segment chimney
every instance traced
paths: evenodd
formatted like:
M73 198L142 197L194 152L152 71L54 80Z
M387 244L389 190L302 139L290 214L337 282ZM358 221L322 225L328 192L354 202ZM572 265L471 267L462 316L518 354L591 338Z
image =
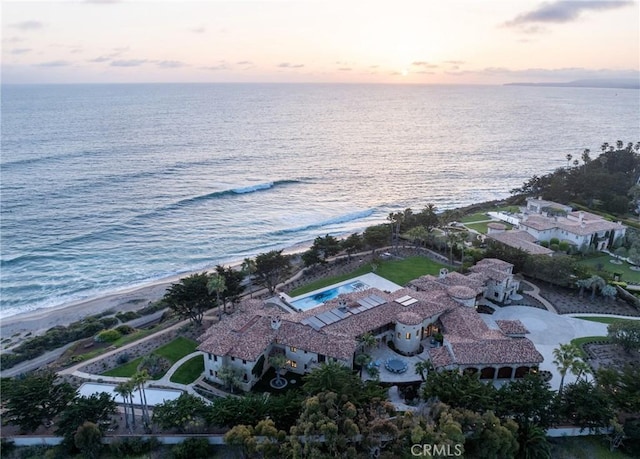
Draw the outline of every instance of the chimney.
M281 319L278 317L271 317L271 328L275 330L278 330L280 327L281 323Z
M441 268L439 272L439 278L441 279L445 279L448 274L448 269L446 268Z
M582 225L584 217L584 212L582 211L580 211L578 215L579 219L579 221Z

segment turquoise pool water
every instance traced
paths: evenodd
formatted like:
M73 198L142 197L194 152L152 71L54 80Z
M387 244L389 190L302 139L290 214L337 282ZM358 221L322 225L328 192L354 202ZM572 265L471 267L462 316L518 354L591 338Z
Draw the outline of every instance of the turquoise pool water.
M371 287L362 281L352 281L352 282L318 291L292 300L291 303L296 309L305 311L319 306L343 293L351 293L357 291L363 291Z

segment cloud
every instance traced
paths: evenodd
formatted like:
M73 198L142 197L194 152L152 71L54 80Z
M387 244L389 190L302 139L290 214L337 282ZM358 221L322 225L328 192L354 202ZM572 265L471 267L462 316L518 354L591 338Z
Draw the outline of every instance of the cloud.
M369 68L374 69L376 69L380 67L379 65L370 65Z
M119 3L122 1L120 0L84 0L84 3L97 4L114 4Z
M447 64L457 65L461 65L465 63L465 61L457 60L448 60L443 62Z
M219 64L221 65L213 66L202 67L200 68L204 70L215 71L219 71L226 70L229 68L225 65L227 64Z
M24 31L38 30L44 28L45 24L39 21L31 20L20 22L18 23L10 24L9 27L17 29Z
M352 71L353 69L349 67L342 67L337 69L340 71Z
M520 14L513 19L504 23L504 25L509 27L520 26L532 23L564 23L576 20L585 11L595 11L615 9L627 6L632 5L634 1L628 0L623 0L603 1L599 0L589 1L573 1L559 0L561 1L547 2L543 3L537 8L528 12Z
M112 66L119 67L134 67L142 65L148 62L146 59L132 59L128 60L118 60L112 61L110 65Z
M15 48L11 50L10 49L10 54L17 55L25 54L30 52L33 50L30 48Z
M59 67L70 66L71 64L70 62L62 60L57 60L53 61L43 62L35 65L42 67Z
M178 61L168 60L164 60L166 61L158 61L154 62L156 63L158 67L167 69L174 68L179 68L185 66L186 64L182 62Z
M252 65L254 64L250 61L244 60L245 61L240 61L236 62L236 65L241 65L245 66L248 65Z
M92 59L89 60L89 62L97 62L95 63L107 62L111 60L112 58L108 56L99 56L99 57Z
M428 69L433 69L438 68L438 65L429 63L425 61L415 61L411 63L411 66L420 67Z
M282 68L300 68L304 67L304 64L292 64L288 62L284 62L277 65L277 67Z
M189 28L190 32L197 34L202 34L206 32L206 28L203 26L198 26L200 27L195 27L190 29Z
M21 37L14 36L14 37L3 38L5 39L1 40L6 43L14 43L12 44L23 42L25 41L25 38Z

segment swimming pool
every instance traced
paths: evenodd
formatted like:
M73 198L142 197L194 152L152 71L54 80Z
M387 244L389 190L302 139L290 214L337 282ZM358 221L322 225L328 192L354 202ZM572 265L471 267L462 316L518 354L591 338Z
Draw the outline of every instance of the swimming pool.
M305 311L319 306L343 293L350 293L358 291L362 291L370 288L369 285L359 280L352 279L347 283L322 290L313 292L311 294L292 300L291 303L295 309Z

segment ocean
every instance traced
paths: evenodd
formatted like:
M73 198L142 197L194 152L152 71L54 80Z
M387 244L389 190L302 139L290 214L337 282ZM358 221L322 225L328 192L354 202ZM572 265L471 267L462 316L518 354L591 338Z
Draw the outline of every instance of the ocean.
M432 202L441 210L504 197L534 174L542 175L565 165L567 152L578 158L586 147L597 157L602 142L639 141L640 105L638 90L501 86L433 86L294 84L125 84L117 85L2 85L2 146L0 166L0 318L39 308L50 308L238 260L268 251L308 243L321 234L344 235L384 221L388 213L410 207L417 211Z

